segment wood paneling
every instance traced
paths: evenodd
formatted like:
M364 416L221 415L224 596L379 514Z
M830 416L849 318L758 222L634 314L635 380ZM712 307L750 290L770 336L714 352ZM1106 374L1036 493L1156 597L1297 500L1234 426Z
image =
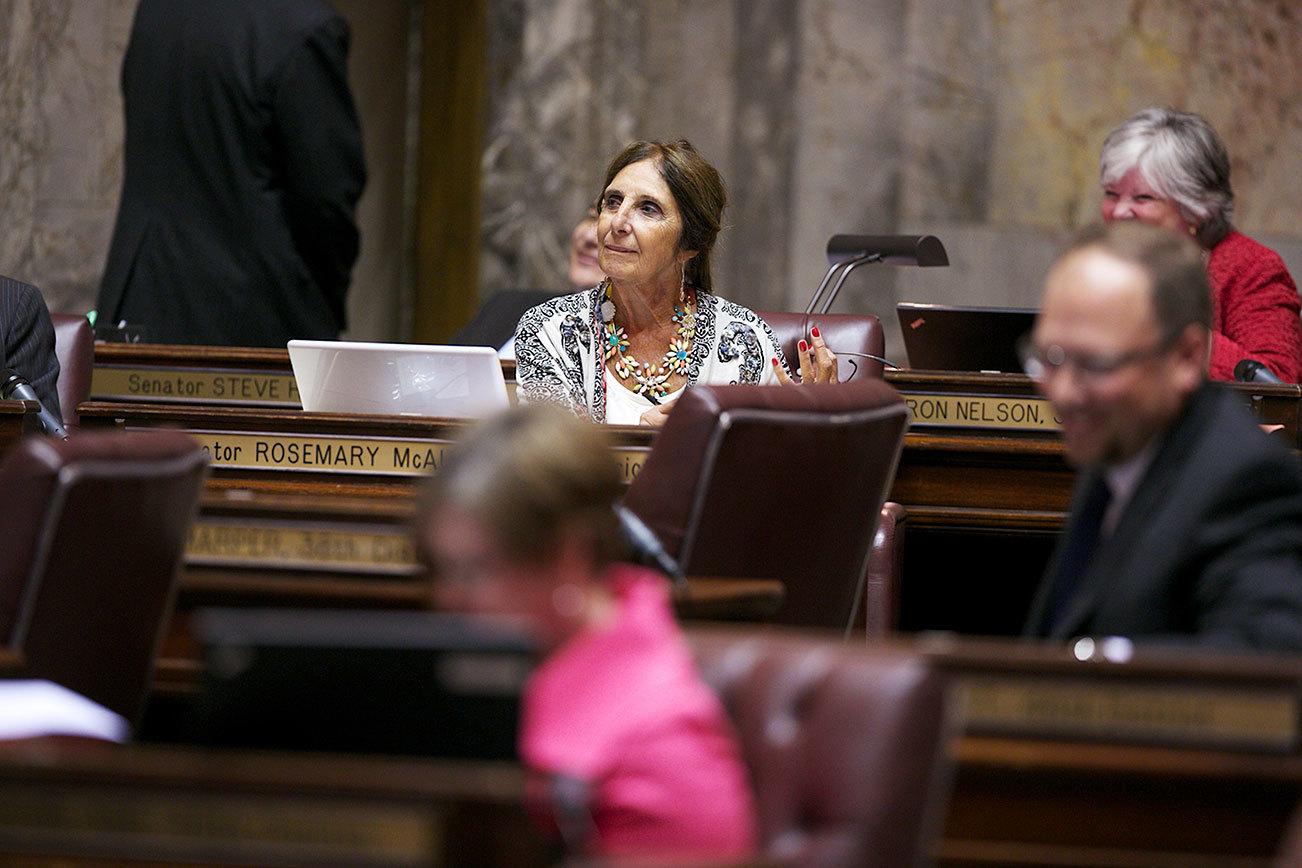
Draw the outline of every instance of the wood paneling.
M486 0L424 0L422 16L422 70L416 238L417 256L413 340L429 344L444 341L473 315L478 306L478 262L480 247L480 169L485 98Z

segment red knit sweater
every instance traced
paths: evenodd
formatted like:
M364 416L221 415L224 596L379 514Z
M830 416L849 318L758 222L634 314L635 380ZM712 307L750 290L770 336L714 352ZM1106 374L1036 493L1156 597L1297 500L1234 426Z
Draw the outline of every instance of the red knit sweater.
M1277 253L1237 231L1232 231L1211 250L1206 270L1213 289L1213 340L1209 377L1218 380L1234 380L1234 366L1243 358L1252 358L1265 364L1285 382L1298 382L1302 369L1302 322L1299 318L1300 301L1297 287Z

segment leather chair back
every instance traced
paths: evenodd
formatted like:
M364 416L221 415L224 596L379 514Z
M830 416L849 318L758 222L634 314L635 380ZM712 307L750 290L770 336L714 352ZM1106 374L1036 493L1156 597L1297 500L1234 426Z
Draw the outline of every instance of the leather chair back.
M900 585L903 562L903 536L908 511L899 503L888 502L882 506L870 556L864 599L864 631L867 638L882 637L894 632L899 622Z
M758 386L698 386L684 392L659 435L643 468L626 493L625 504L651 527L689 575L781 579L786 585L786 600L775 619L780 623L848 630L856 621L856 605L865 595L865 577L879 512L894 475L907 422L907 409L898 394L881 380L867 379L848 383L785 388Z
M1296 804L1273 864L1277 868L1298 868L1302 863L1302 800Z
M942 680L922 658L903 650L847 645L790 634L688 630L703 678L719 695L738 733L756 799L763 858L804 866L909 866L928 862L927 851L943 817L949 770L944 748L949 733Z
M851 351L885 357L884 331L878 318L874 315L844 314L809 315L802 312L762 311L758 314L771 326L790 364L796 353L799 339L808 338L811 325L818 325L830 348L843 354L838 365L842 382L855 377L882 377L884 365L870 359L848 355ZM883 507L878 529L870 556L864 624L868 638L887 634L898 625L898 586L902 565L904 508L900 504L887 503Z
M55 335L55 350L60 369L57 387L61 415L66 427L70 429L78 426L77 406L89 396L94 355L94 341L92 327L84 314L51 314Z
M756 311L769 324L790 365L794 367L799 339L809 339L810 327L816 325L831 351L843 353L864 353L885 357L884 332L878 318L872 315L850 314L818 314L808 315L802 312ZM880 362L844 354L839 361L838 372L842 381L870 376L880 378L883 368Z
M134 722L143 709L157 648L171 611L179 565L206 471L207 456L190 437L177 431L149 432L83 432L67 442L29 436L9 451L0 465L0 524L6 539L0 547L0 632L7 645L26 659L26 676L51 680L84 695Z

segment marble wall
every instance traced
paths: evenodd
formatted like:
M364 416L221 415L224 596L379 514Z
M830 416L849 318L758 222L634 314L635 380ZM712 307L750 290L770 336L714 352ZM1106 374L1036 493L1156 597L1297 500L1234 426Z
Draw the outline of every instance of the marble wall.
M1276 245L1296 273L1302 272L1302 65L1302 13L1288 0L733 0L605 2L490 0L492 67L484 197L485 238L482 293L506 286L562 287L567 231L588 199L605 160L628 138L689 137L730 183L731 203L715 278L722 293L755 307L803 306L824 271L823 246L837 232L938 234L949 250L950 269L861 268L848 282L836 309L876 312L888 325L888 354L902 358L892 306L898 300L1000 305L1035 305L1041 277L1064 237L1097 214L1097 151L1107 130L1145 104L1171 104L1204 113L1226 138L1233 156L1239 227Z
M118 76L136 0L0 0L0 273L39 285L53 310L88 310L93 304L113 227L121 176L122 120Z
M93 307L108 250L120 192L123 127L119 75L137 0L0 0L0 272L40 286L52 311L81 311ZM351 24L350 76L361 120L368 166L368 185L357 209L363 245L349 298L350 334L366 339L393 338L401 331L401 303L410 271L406 266L404 183L407 172L407 52L413 0L338 0L335 5Z
M862 268L848 283L836 309L876 312L892 327L895 300L1034 305L1044 269L1064 237L1096 213L1096 152L1106 130L1141 106L1164 102L1204 112L1222 132L1233 155L1239 226L1277 246L1296 273L1302 273L1302 15L1291 0L684 0L487 0L489 26L482 194L481 296L504 287L563 288L568 231L596 193L606 160L629 138L690 138L718 167L730 185L731 203L715 263L720 292L756 307L802 307L824 271L823 246L834 232L938 234L950 252L950 269ZM0 270L42 285L53 308L72 310L92 304L112 227L120 181L121 113L116 79L136 0L0 0ZM371 167L371 183L362 203L363 251L350 304L356 336L402 338L410 257L408 114L405 34L420 0L337 0L355 28L352 71ZM901 355L892 331L888 352Z

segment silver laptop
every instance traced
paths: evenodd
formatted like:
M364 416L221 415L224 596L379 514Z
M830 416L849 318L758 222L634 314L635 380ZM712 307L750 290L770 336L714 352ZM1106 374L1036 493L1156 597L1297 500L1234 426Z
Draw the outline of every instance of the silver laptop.
M292 340L287 347L304 411L475 418L489 415L510 406L497 352L491 348L361 342Z

